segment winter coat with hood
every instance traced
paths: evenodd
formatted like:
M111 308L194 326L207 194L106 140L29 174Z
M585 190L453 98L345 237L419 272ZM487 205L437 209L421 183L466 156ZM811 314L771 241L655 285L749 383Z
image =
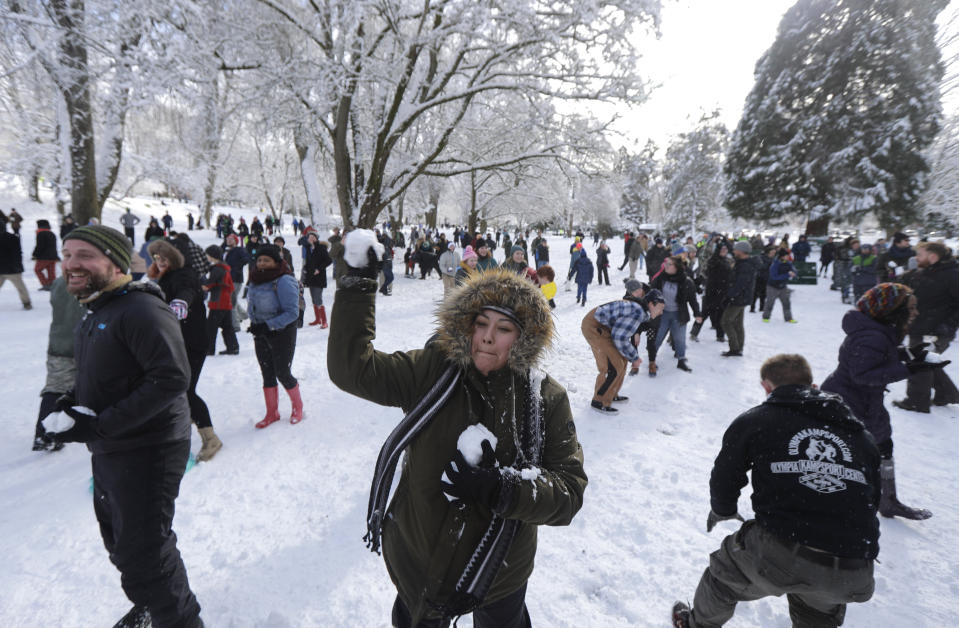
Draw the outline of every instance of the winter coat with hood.
M326 242L318 242L314 245L307 244L307 254L305 259L303 276L304 278L304 285L308 287L326 288L328 284L326 268L332 264L332 260Z
M912 288L917 299L919 314L912 323L909 330L910 335L934 335L950 337L954 335L959 327L959 264L953 259L948 259L907 274L909 278L904 278L904 282Z
M188 354L205 354L207 349L205 295L196 272L186 264L182 253L172 244L165 240L156 240L149 245L148 249L151 255L162 255L168 262L168 268L161 274L154 261L147 272L147 276L154 280L162 291L167 303L177 300L183 301L188 306L188 316L179 322Z
M331 380L343 390L381 405L397 406L408 412L431 388L451 363L464 373L449 398L430 423L408 446L401 476L383 524L383 552L388 571L416 624L434 604L445 604L491 520L492 512L484 506L450 504L441 490L440 478L454 453L459 436L468 426L482 422L498 439L494 454L502 467L518 466L514 418L530 391L542 401L544 432L541 462L536 472L512 485L515 498L501 516L520 521L519 530L484 602L492 603L520 589L532 573L538 525L567 525L581 507L587 479L566 392L555 380L534 370L555 334L549 306L536 286L507 270L495 269L473 275L439 305L437 336L422 349L388 354L374 350L376 284L338 290L333 308L327 358ZM511 349L508 366L484 376L473 364L470 347L473 320L486 304L510 307L524 325Z
M646 255L647 273L651 276L660 271L663 263L670 253L670 252L665 246L659 245L654 245L648 249Z
M879 522L876 515L879 499L879 452L872 437L839 396L821 392L809 386L786 385L777 387L763 403L737 417L726 432L710 478L711 507L717 514L730 515L736 512L741 488L747 484L747 472L751 471L753 492L751 499L757 524L787 543L797 543L841 557L871 559L878 555Z
M651 287L663 291L666 282L675 283L677 287L676 295L679 323L685 325L690 321L690 307L695 318L703 316L696 297L696 288L695 283L687 274L684 268L680 267L675 274L671 275L665 272L660 273L651 283Z
M577 285L588 285L592 282L594 275L594 267L593 263L587 256L584 248L573 268L573 272L575 275L575 281Z
M726 296L732 277L732 265L728 256L719 256L718 249L709 259L706 269L706 284L703 305L704 309L710 309L720 308Z
M879 321L858 310L849 310L844 317L841 325L846 336L840 347L837 367L826 379L821 386L822 390L839 394L858 419L862 421L879 444L891 438L891 429L889 415L883 403L885 388L888 384L905 379L910 375L908 370L898 357L899 340L894 326Z
M726 303L735 306L748 306L753 300L756 278L760 262L755 256L741 259L735 259L732 279L726 294Z
M19 237L4 230L0 230L0 275L15 274L20 274L24 272L21 241Z
M152 445L190 440L191 417L186 395L190 379L190 369L179 323L165 301L159 288L151 282L132 282L129 276L121 276L101 291L84 300L89 312L79 325L74 336L74 353L77 369L76 383L73 395L79 405L87 407L97 413L96 437L86 444L93 454L132 450Z

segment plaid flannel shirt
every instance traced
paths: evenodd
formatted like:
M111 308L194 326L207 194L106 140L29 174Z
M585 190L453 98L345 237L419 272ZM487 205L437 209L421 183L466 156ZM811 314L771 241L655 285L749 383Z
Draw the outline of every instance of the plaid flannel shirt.
M611 329L612 342L621 355L631 363L639 357L638 351L631 341L631 337L637 332L639 325L648 320L649 316L642 306L632 301L621 300L605 304L598 307L594 315L599 323Z

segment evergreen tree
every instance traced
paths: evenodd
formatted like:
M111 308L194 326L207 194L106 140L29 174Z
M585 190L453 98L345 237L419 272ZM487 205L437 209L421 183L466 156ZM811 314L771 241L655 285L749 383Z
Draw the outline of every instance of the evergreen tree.
M939 50L935 44L935 18L949 0L800 0L784 16L775 42L756 65L756 81L735 134L725 167L727 181L726 204L733 217L776 222L795 216L855 223L871 213L887 230L914 221L929 167L923 154L938 132L941 116L939 82L942 72Z
M655 143L650 140L638 154L631 155L625 149L621 149L616 167L616 171L622 179L622 192L620 202L620 219L624 222L638 227L648 221L650 208L655 186L655 177L659 167L655 156L657 149Z

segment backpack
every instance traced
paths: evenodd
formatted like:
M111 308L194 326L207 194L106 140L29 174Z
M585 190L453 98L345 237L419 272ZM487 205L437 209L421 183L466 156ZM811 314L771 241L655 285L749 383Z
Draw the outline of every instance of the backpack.
M297 328L302 328L304 325L304 320L306 305L304 294L304 284L297 278L298 294L298 306L299 312L297 320ZM278 292L278 279L273 281L273 287L275 292Z

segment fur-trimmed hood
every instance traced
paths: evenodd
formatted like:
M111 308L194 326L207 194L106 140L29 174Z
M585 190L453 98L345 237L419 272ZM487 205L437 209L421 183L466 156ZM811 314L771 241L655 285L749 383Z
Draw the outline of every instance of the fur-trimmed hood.
M485 306L505 307L513 311L522 325L522 331L511 349L508 364L513 371L524 373L530 368L536 366L544 353L552 344L554 333L554 324L549 306L540 289L526 278L500 267L472 274L445 299L436 312L438 326L435 341L446 357L466 368L472 361L471 354L472 325L476 317Z
M183 255L174 245L167 241L162 239L158 239L150 243L147 248L148 252L151 257L158 254L167 259L169 263L169 269L174 270L185 267L185 259Z

